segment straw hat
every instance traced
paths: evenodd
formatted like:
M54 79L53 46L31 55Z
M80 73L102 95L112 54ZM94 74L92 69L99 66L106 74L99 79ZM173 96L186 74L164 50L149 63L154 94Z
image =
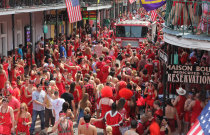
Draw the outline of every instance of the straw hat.
M177 89L176 88L176 92L180 95L185 95L186 94L186 90L181 87Z

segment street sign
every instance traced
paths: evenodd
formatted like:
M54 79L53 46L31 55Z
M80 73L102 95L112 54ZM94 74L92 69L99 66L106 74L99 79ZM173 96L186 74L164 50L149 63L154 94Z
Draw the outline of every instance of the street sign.
M164 51L160 50L159 51L159 56L162 61L166 64L168 63L168 56Z

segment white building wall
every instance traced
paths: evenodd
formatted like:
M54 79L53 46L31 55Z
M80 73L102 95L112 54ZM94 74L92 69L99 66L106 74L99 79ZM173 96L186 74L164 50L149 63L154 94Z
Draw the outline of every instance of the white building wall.
M18 42L24 44L25 44L24 29L25 26L30 25L30 22L29 13L19 13L21 14L16 14L14 15L15 19L15 47L18 48ZM37 42L43 34L43 12L33 12L32 15L32 21L33 39L33 43ZM6 29L7 39L7 45L4 45L3 50L4 48L3 52L5 52L9 51L13 49L13 45L12 28L12 15L2 15L4 16L0 16L0 23L6 23L7 31ZM1 46L0 48L1 50ZM5 53L4 54L5 56Z

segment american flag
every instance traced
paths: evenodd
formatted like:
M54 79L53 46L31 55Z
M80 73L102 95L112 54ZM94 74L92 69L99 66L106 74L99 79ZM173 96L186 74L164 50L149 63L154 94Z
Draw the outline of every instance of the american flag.
M137 0L129 0L130 4L131 4Z
M82 15L81 14L79 0L66 0L66 5L68 13L69 21L71 23L72 23L82 20Z
M157 11L156 10L152 10L151 13L151 20L154 22L156 20L157 16Z
M191 128L189 132L188 131L187 135L210 135L210 100L208 103L202 111L200 115L194 124Z

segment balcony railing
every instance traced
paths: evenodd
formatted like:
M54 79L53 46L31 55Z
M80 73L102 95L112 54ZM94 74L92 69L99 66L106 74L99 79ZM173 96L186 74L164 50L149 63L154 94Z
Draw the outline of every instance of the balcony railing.
M110 3L114 0L80 0L80 6L83 7L94 6L105 5L112 4Z
M65 3L65 0L0 0L0 9L9 9L20 8L39 6L48 6L53 4L53 5Z
M188 33L199 35L201 34L210 36L210 2L201 0L200 1L190 0L166 0L167 2L166 12L165 19L165 24L167 28L172 29L178 31L183 34Z

